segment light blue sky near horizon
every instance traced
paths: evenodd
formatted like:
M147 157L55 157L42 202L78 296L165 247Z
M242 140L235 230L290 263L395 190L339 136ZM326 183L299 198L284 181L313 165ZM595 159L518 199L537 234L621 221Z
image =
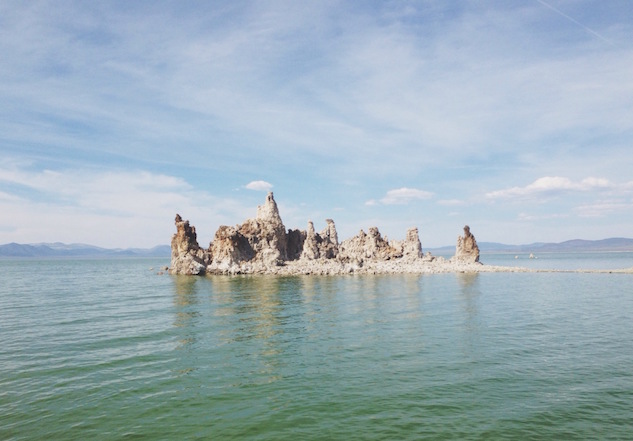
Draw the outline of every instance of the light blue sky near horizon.
M418 226L423 247L451 246L467 223L479 241L515 244L633 236L633 7L629 1L548 0L498 1L248 1L160 2L0 1L0 243L80 242L109 247L149 247L170 242L176 212L196 225L200 245L207 245L219 225L234 225L253 215L272 189L286 227L305 229L309 219L321 231L327 218L334 218L341 240L376 225L389 238L402 239L408 227Z

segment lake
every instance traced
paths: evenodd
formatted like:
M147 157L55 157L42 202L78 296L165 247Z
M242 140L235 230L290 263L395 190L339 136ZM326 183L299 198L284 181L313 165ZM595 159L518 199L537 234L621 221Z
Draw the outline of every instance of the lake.
M633 274L511 273L275 277L263 276L234 276L192 277L157 274L168 259L123 259L81 260L52 259L48 260L0 260L0 440L223 439L282 440L505 439L631 439L633 431ZM632 253L606 253L598 255L561 255L532 259L503 255L481 256L485 263L572 269L633 267Z

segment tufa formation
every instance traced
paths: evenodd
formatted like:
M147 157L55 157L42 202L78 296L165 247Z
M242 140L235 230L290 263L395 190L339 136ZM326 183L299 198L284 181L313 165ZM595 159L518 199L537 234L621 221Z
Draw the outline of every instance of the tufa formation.
M256 217L234 227L220 226L207 250L198 245L195 228L177 214L175 219L176 231L171 240L171 274L197 275L210 274L337 274L363 272L420 272L421 265L448 263L444 259L423 254L417 228L409 228L404 241L390 241L382 237L377 227L371 227L367 234L362 230L355 236L339 243L334 220L327 219L325 228L320 233L316 232L312 221L308 221L307 230L286 230L271 191L262 206L258 206ZM469 229L465 226L465 237L458 239L456 255L451 261L462 265L479 262L479 252L476 242Z
M453 259L458 262L471 263L479 262L479 250L475 238L470 231L470 228L467 224L464 228L464 236L458 236L455 255Z

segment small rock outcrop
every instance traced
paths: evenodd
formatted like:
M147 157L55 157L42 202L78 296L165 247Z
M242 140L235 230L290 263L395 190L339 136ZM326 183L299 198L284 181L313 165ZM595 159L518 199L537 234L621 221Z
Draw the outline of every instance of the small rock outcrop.
M377 227L370 227L367 234L362 230L355 236L342 242L340 246L339 253L341 260L362 263L367 260L387 260L403 257L401 246L393 246L385 239L381 235Z
M405 258L409 260L425 257L423 255L421 242L420 242L418 230L416 227L408 228L406 237L404 241L393 241L389 243L394 249L398 250L398 254L401 254Z
M308 226L301 256L301 259L307 260L328 259L337 258L339 246L337 233L333 219L326 219L327 224L324 230L319 234L315 232L313 221L308 221Z
M475 238L470 231L470 228L467 224L464 228L464 236L458 236L455 255L453 258L454 261L464 263L475 263L479 262L480 252Z
M198 245L195 227L191 226L188 220L184 221L178 213L175 220L177 231L172 237L171 244L171 265L170 274L196 275L203 274L206 269L206 253Z

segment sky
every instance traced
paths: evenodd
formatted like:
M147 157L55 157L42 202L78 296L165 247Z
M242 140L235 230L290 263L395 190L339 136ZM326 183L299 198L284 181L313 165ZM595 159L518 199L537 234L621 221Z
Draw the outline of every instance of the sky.
M112 248L147 247L170 243L176 212L196 226L201 247L208 245L219 225L236 225L253 216L272 190L286 228L305 229L310 219L318 232L333 218L341 240L375 225L389 239L404 239L408 227L417 226L423 248L453 245L467 223L478 241L517 244L633 236L633 9L629 0L335 1L23 1L0 0L0 243L80 242Z

